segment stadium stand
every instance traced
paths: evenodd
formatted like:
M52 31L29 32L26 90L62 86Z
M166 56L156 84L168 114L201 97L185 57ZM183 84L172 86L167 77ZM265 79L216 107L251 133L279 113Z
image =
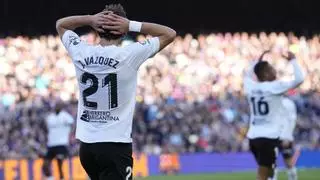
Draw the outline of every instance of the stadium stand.
M309 39L302 37L297 37L292 34L276 33L267 34L262 32L260 34L234 33L200 35L194 38L189 34L184 37L178 37L175 42L141 67L139 73L136 110L133 130L134 148L135 152L144 152L148 154L159 154L165 152L215 152L248 151L248 143L244 137L248 120L248 107L242 91L242 75L246 67L265 49L273 47L274 53L267 58L272 59L279 72L279 76L290 78L290 68L287 72L286 61L282 60L280 54L288 50L295 52L304 69L308 74L304 83L299 89L291 91L287 95L294 100L298 107L299 114L295 136L298 145L306 149L320 149L320 143L320 46L319 35ZM77 89L74 68L57 36L41 36L37 38L19 37L0 38L0 158L26 158L35 159L42 156L45 152L46 130L43 119L53 106L56 99L61 99L67 102L69 112L75 116L77 109ZM74 137L70 137L73 145L71 151L74 156L78 153L78 144ZM89 43L94 43L96 39L92 33L81 37ZM127 39L123 45L131 42Z

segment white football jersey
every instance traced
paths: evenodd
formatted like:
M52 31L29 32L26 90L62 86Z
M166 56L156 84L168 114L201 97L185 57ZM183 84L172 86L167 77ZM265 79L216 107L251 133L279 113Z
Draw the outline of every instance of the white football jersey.
M64 111L62 111L57 114L55 113L50 113L46 119L46 123L48 130L48 138L47 145L48 147L61 146L67 146L69 143L69 137L74 120L72 116L68 113Z
M250 124L247 136L250 139L262 137L267 138L279 138L286 120L282 119L284 118L286 112L283 111L282 98L283 100L283 94L290 89L294 88L303 82L304 77L302 71L299 66L296 60L292 60L291 63L294 68L294 74L295 78L291 81L281 81L277 80L268 82L262 82L254 81L250 76L251 73L247 73L244 79L244 91L248 99L250 107Z
M124 47L118 47L113 45L104 47L100 45L89 45L80 39L78 35L72 31L68 30L64 34L62 38L63 43L72 59L75 67L79 90L78 115L77 119L76 138L86 143L103 142L122 142L127 143L132 142L131 134L133 117L135 105L136 90L137 82L137 73L138 69L142 63L159 51L160 45L159 38L155 37L142 42L133 43Z
M284 114L285 112L284 121L284 128L280 136L281 141L282 140L286 140L293 141L294 139L293 135L296 124L297 116L297 111L295 103L290 99L288 98L283 98L282 103L284 107Z

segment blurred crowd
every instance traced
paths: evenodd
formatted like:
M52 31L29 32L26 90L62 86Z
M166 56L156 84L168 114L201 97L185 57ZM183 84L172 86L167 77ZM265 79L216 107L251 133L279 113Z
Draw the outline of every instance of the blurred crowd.
M287 94L297 105L299 114L295 132L296 144L302 148L313 149L320 148L320 36L308 37L297 37L293 34L275 33L267 34L262 32L258 34L239 33L211 34L194 37L188 34L183 37L179 37L168 47L140 67L138 77L137 102L133 129L134 151L158 154L165 152L177 152L181 153L196 152L215 152L248 151L248 144L245 135L249 117L247 99L243 96L242 85L243 73L252 62L259 57L263 50L272 49L272 53L268 54L265 59L273 63L278 71L279 78L284 80L292 78L292 69L281 55L289 50L295 53L300 64L307 75L303 85L295 90L291 90ZM18 158L22 157L35 158L41 156L45 153L46 131L44 120L47 114L53 108L55 100L60 99L66 102L68 111L76 118L78 92L74 68L58 36L42 36L37 38L19 37L9 37L0 41L0 158ZM93 34L88 34L81 37L91 45L100 40ZM79 143L71 136L71 154L77 154ZM128 38L122 42L124 46L133 41ZM137 40L143 40L145 36L139 36Z

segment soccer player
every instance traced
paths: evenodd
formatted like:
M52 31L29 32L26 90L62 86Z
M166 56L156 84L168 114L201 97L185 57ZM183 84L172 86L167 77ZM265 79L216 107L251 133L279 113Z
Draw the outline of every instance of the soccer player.
M253 72L251 68L249 72L247 72L244 78L244 91L248 99L250 106L250 123L247 135L249 139L250 150L251 150L258 164L258 180L265 180L272 179L277 155L277 147L279 143L279 139L283 126L283 115L282 103L283 93L287 92L290 89L298 87L302 83L304 79L302 71L298 64L294 54L288 51L288 56L285 57L292 65L294 69L294 79L290 81L281 81L276 79L276 71L273 66L263 59L264 54L268 52L268 50L261 55L258 62L254 65ZM251 76L254 72L257 78L256 82Z
M62 171L62 166L63 160L67 158L69 153L68 154L69 137L74 121L73 117L67 112L63 110L63 102L58 102L55 106L55 112L50 113L46 119L46 123L48 131L48 139L47 143L48 149L46 156L44 158L43 169L44 173L48 180L53 180L52 174L50 168L51 170L51 163L54 158L56 158L58 163L58 168L61 180L65 178Z
M80 160L82 165L89 176L93 180L131 180L133 163L132 154L132 140L131 135L137 83L137 73L141 64L171 43L176 38L176 32L172 29L162 25L150 23L131 21L126 18L126 13L120 4L112 4L106 6L104 11L95 15L76 16L66 17L58 20L56 24L57 31L61 38L64 45L72 59L76 70L76 75L80 92L79 95L78 112L76 132L76 138L81 141L80 148ZM89 45L80 39L80 38L73 30L82 26L91 26L97 31L101 39L98 45ZM154 37L141 42L136 42L124 47L120 47L121 41L125 34L130 31L136 32L153 36Z
M287 167L288 180L296 180L298 179L297 172L293 159L294 151L293 140L294 142L294 136L293 136L296 123L297 115L296 105L295 104L291 99L287 98L283 98L282 103L285 109L284 108L285 118L284 117L285 123L284 128L280 136L279 152L281 153L284 159L286 167ZM277 180L277 171L275 171L275 174L273 180Z

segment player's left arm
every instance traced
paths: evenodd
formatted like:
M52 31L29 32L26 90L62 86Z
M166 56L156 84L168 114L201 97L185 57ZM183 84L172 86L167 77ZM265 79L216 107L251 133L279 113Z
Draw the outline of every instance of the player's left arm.
M58 20L57 19L56 25L56 29L60 37L61 38L62 38L64 33L68 30L70 30L72 31L79 27L86 26L90 26L96 30L100 32L103 32L102 26L107 23L107 14L110 12L106 11L104 11L93 15L82 15L65 17Z

